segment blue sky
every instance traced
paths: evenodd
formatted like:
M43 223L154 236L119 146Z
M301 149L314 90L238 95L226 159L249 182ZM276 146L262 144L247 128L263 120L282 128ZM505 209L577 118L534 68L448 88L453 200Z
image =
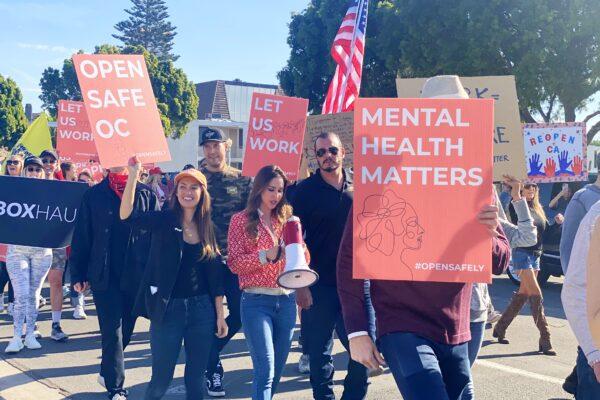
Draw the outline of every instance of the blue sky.
M277 84L276 73L284 66L289 54L287 42L288 26L292 12L299 12L307 6L309 0L167 0L171 21L177 28L174 52L181 56L175 64L184 70L192 81L199 82L217 79L240 79L251 82ZM106 43L120 44L110 35L115 33L114 25L128 16L123 10L132 6L130 0L47 0L43 1L11 0L0 0L0 14L2 18L0 29L0 74L13 78L22 90L25 102L32 103L34 111L40 110L39 81L44 69L49 66L60 67L64 59L80 49L90 53L95 45Z

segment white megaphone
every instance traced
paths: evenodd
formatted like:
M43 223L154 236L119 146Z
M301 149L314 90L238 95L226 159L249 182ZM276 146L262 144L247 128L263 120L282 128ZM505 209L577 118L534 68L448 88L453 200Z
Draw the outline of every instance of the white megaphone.
M298 289L308 287L316 283L319 278L318 274L309 267L305 257L303 243L300 221L298 217L292 216L286 222L283 228L283 240L285 244L285 250L286 264L284 270L279 276L277 280L279 286L288 289Z

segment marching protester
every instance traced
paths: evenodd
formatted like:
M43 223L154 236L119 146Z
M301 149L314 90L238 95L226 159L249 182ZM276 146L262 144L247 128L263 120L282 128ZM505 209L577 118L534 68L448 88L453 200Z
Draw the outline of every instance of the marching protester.
M560 192L551 200L549 204L549 208L556 211L559 214L564 214L569 203L572 197L573 193L570 187L567 183L564 183Z
M149 175L147 179L147 185L151 187L154 192L159 200L161 209L169 194L166 187L161 184L162 177L163 173L160 167L155 167L149 170Z
M14 330L13 337L8 344L5 350L6 353L17 353L22 350L24 346L30 349L40 349L41 345L36 339L35 329L38 313L38 301L44 281L52 264L52 249L15 245L8 245L6 259L6 266L14 292L13 324ZM25 159L24 164L24 176L28 178L44 179L45 175L42 160L34 155ZM24 326L26 325L25 341L21 337Z
M333 336L334 330L344 346L349 351L348 339L341 313L341 308L336 279L336 267L337 253L342 236L345 222L353 200L353 184L351 174L342 168L345 151L340 139L336 133L323 133L316 137L314 148L319 167L315 174L299 183L292 199L292 204L295 214L300 218L305 234L305 241L312 258L312 264L319 275L319 281L313 287L297 290L297 303L303 309L302 324L311 328L302 330L303 340L308 346L311 385L315 399L334 399L333 386L334 365L332 356ZM366 396L368 384L368 371L364 366L350 358L348 364L347 375L344 381L344 399L362 399ZM371 322L374 318L374 314L368 302L366 308L354 310L369 316ZM368 333L374 335L374 321Z
M63 178L67 181L78 181L78 178L77 169L74 163L69 161L65 161L67 162L63 162L60 164L60 168Z
M9 277L5 262L0 262L0 312L4 311L4 289L8 282L8 292L7 303L8 301L7 309L9 314L12 314L14 303L14 292ZM24 158L22 154L15 154L10 156L6 162L6 167L4 175L11 176L22 176Z
M63 302L63 279L65 271L67 259L67 248L58 248L52 250L53 255L51 268L48 274L48 282L50 286L50 299L52 314L52 323L51 338L60 342L65 341L69 338L63 331L61 325ZM50 180L57 179L57 174L60 170L58 163L58 156L55 151L51 149L46 149L40 154L46 178ZM61 171L58 178L65 179Z
M251 179L241 176L241 171L228 165L226 161L227 152L231 146L231 142L220 129L206 128L201 131L200 144L203 148L206 164L200 170L206 177L210 196L212 200L212 218L215 228L215 233L218 246L225 260L228 254L228 242L227 238L231 216L245 208L251 188ZM223 285L229 313L226 319L229 330L227 335L221 338L215 337L213 343L206 374L207 391L210 396L219 397L225 396L225 391L223 385L224 370L220 358L220 352L230 340L241 328L240 309L240 301L241 291L239 285L238 277L225 267Z
M91 174L88 170L83 170L78 174L77 179L77 181L82 183L86 183L91 186L94 184L93 178Z
M526 246L533 246L537 241L537 230L530 215L529 209L526 202L521 196L521 182L514 177L505 175L504 177L503 188L509 188L513 206L518 218L517 226L507 220L500 198L496 198L498 209L499 222L511 247ZM486 321L489 321L488 314L489 307L493 308L490 297L487 284L483 283L474 283L472 293L470 307L470 325L471 339L468 343L468 355L471 368L476 360L483 341L485 327ZM469 400L475 398L473 381L472 377L461 397L462 400Z
M205 176L198 170L192 169L179 173L175 178L175 191L168 206L161 211L134 213L135 190L141 165L138 161L129 167L129 175L120 206L120 218L135 227L152 230L152 242L137 302L148 315L151 321L152 377L146 392L145 399L162 399L172 380L174 371L183 341L186 355L185 382L187 400L203 399L205 384L204 377L213 336L224 337L227 333L227 326L224 320L222 275L224 268L219 252L211 219L211 201Z
M586 292L590 294L587 298L587 312L590 329L595 346L600 349L600 226L597 219L592 229L592 234L590 240L590 248L587 259L587 277L589 290ZM600 383L600 378L596 380ZM600 377L597 373L596 377Z
M586 214L596 202L600 201L600 175L598 175L595 183L586 185L573 195L565 211L560 243L560 250L561 266L565 275L567 275L571 252L574 245L575 237L581 222ZM577 374L577 367L576 365L570 375L566 377L562 388L569 393L576 394L579 382ZM600 160L600 154L596 154L596 166ZM578 354L581 349L578 348Z
M255 178L245 210L232 216L228 234L229 251L228 264L233 273L237 274L243 293L241 297L241 317L248 346L253 363L254 373L252 395L252 400L271 400L275 393L290 350L296 317L295 291L279 287L277 283L278 275L284 270L285 262L284 248L282 242L282 232L284 224L292 214L292 210L285 200L285 193L288 182L284 172L279 167L270 165L260 169Z
M371 295L377 318L377 331L378 343L400 391L405 400L430 399L459 399L471 379L467 342L471 339L469 328L469 313L471 284L457 283L371 280ZM356 311L365 309L364 282L352 278L353 232L353 218L350 210L341 243L337 263L337 280L343 316L349 336L350 354L353 359L370 368L385 364L382 356L367 332L369 324L366 313ZM495 274L499 274L507 267L510 256L510 247L498 222L498 206L484 206L476 218L486 228L492 238L492 269ZM464 98L468 97L457 78L437 77L428 80L423 89L423 97L439 97Z
M532 246L520 246L515 248L512 254L513 268L520 277L520 285L518 291L513 296L507 308L500 319L494 327L493 336L498 339L499 343L506 344L510 343L505 337L507 328L520 311L524 304L529 301L534 322L540 333L539 346L539 351L546 355L556 355L551 344L549 327L544 312L542 294L537 279L540 268L540 261L542 250L543 235L547 227L546 215L539 201L539 187L533 183L525 183L522 190L522 197L526 201L537 230L537 242ZM515 210L515 206L511 203L509 207L510 216L513 223L518 223L519 218Z
M123 351L130 341L136 318L132 312L134 301L146 262L150 245L150 235L146 230L132 227L121 221L119 214L121 200L128 178L127 169L122 167L108 169L106 178L85 193L79 211L73 236L71 256L69 261L72 281L76 290L80 293L91 287L96 308L102 341L102 356L99 381L107 390L110 400L122 400L127 398L127 392L124 388L125 373ZM135 187L134 202L134 211L137 215L148 211L159 210L157 197L147 185L139 184Z
M598 309L598 282L597 275L600 265L600 201L594 204L581 221L574 242L570 255L570 259L564 282L561 296L566 316L579 344L576 367L576 372L578 380L575 396L576 400L590 400L600 398L600 349L598 341L594 341L593 329L598 339L598 325L588 320L588 310L593 309Z

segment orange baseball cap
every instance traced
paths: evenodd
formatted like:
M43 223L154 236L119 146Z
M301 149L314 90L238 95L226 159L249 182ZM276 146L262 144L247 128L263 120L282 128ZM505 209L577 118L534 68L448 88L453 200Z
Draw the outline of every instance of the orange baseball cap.
M182 171L175 176L174 181L176 185L182 178L189 177L197 181L201 184L206 187L207 185L207 180L204 174L200 171L194 168L192 168Z

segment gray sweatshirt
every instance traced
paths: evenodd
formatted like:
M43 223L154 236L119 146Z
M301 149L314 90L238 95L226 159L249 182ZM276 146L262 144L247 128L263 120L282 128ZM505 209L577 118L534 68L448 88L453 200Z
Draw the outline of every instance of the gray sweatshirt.
M586 214L596 202L600 201L600 186L597 184L589 184L575 193L567 207L565 212L560 245L560 250L561 264L563 271L566 275L575 238L580 224Z

